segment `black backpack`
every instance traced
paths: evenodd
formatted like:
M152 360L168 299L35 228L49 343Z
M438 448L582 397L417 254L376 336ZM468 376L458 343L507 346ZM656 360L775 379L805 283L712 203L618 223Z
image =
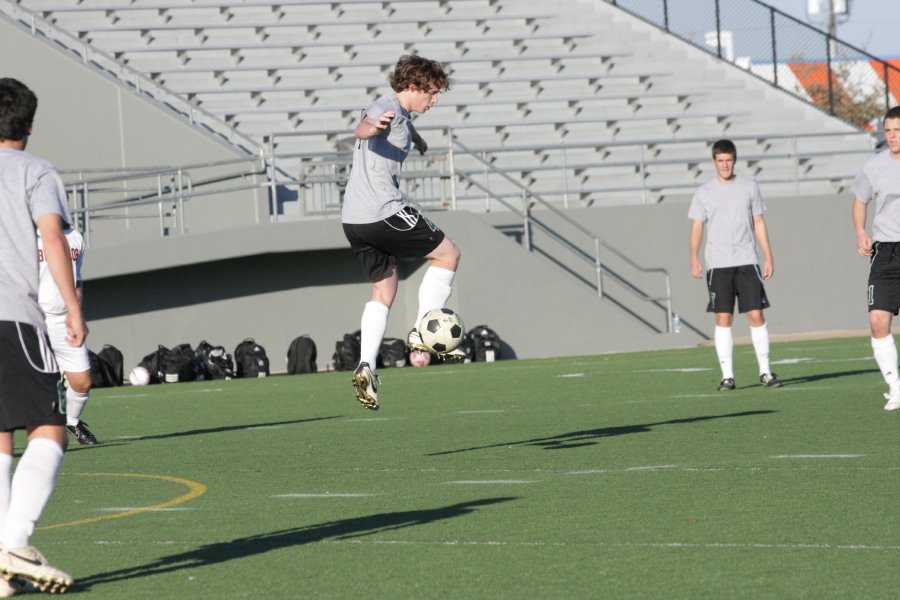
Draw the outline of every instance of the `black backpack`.
M163 381L166 383L187 382L197 380L197 370L195 367L194 352L189 343L184 343L176 346L166 352L163 358L164 362L164 369Z
M355 333L344 334L343 339L336 342L334 355L333 355L335 370L340 371L355 370L360 361L361 350L360 349L360 336L361 332L358 329Z
M492 362L501 358L501 347L502 343L500 338L495 331L485 325L479 325L469 330L467 336L472 346L473 361L482 362Z
M168 353L169 349L162 345L159 345L157 350L147 355L140 361L138 366L143 367L149 373L149 384L157 384L165 381L165 360Z
M316 363L317 355L317 349L313 340L307 335L301 335L293 340L290 345L287 354L287 372L290 374L298 374L313 373L317 372L317 367Z
M234 377L234 366L232 358L227 352L223 346L214 346L203 339L198 345L194 352L195 362L198 372L205 379L230 379ZM198 375L198 379L202 378Z
M237 377L265 377L269 375L269 360L264 348L255 342L253 338L247 338L235 347L234 355Z
M384 338L379 353L379 366L388 367L403 367L407 365L407 346L405 341L397 338Z
M119 349L112 345L106 344L97 355L102 368L105 372L108 385L113 386L120 386L124 385L124 359L123 354Z

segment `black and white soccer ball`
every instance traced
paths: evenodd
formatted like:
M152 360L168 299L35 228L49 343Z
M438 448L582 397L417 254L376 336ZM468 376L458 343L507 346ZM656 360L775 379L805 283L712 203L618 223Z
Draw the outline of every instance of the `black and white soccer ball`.
M423 343L437 354L441 354L453 351L460 346L465 335L464 325L459 315L451 309L445 307L432 310L425 314L419 325L419 332Z

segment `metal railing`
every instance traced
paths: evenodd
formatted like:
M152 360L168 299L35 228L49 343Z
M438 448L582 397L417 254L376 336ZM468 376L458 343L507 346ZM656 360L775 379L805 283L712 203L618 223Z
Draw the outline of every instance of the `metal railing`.
M693 45L747 70L770 84L860 128L871 128L897 100L894 96L900 89L900 69L889 63L793 17L759 0L603 0Z

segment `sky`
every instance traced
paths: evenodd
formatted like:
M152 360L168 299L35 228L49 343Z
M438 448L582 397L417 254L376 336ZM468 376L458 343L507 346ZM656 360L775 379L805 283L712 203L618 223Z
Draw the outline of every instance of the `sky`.
M879 58L900 58L900 41L897 36L897 31L900 27L900 0L849 0L849 18L838 20L837 37L844 42L857 47ZM808 18L807 12L808 0L760 0L779 10L823 30L827 30L827 24L822 17L815 19ZM822 0L823 4L827 4L827 0Z

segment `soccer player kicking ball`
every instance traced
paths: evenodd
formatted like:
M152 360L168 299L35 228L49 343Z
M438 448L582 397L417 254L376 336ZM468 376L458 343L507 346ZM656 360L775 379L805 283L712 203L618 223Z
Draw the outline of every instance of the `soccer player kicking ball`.
M757 183L753 180L735 175L734 170L737 153L732 141L725 139L714 142L712 154L717 176L697 189L687 215L692 221L690 233L691 273L697 279L703 277L703 267L698 255L704 231L704 224L708 224L705 252L707 285L709 296L707 311L715 314L714 342L722 374L719 391L735 390L733 366L733 316L736 298L741 312L747 315L752 343L757 357L761 385L771 388L781 387L782 383L769 367L769 334L762 310L770 306L762 283L773 276L774 266L767 230L763 215L765 208ZM763 268L760 272L757 245L764 255Z
M67 385L65 389L67 430L83 445L93 445L99 442L80 417L88 400L91 387L91 367L87 346L72 347L68 344L65 321L67 312L65 302L54 282L44 255L42 238L38 234L38 248L40 267L38 300L44 312L46 326L50 343L60 369L64 374ZM81 271L84 253L84 242L81 233L68 227L64 232L70 251L70 255L75 281L75 289L80 306L83 302L83 285Z
M39 551L29 545L29 539L53 491L67 441L66 423L57 389L59 373L44 327L44 315L37 301L39 284L36 228L43 238L44 256L67 309L66 326L68 343L74 347L83 346L87 331L75 290L69 249L64 234L64 223L70 222L64 187L55 169L46 161L25 152L38 102L34 93L16 79L4 78L0 80L0 248L0 369L0 578L0 594L9 596L23 587L60 593L73 584L71 576L49 564ZM15 429L25 429L29 440L11 479Z
M405 202L399 188L399 178L402 165L412 146L423 155L428 147L413 125L413 114L424 114L437 103L438 94L449 89L451 80L438 62L413 55L405 55L399 59L390 77L391 93L381 96L363 111L355 132L356 142L351 170L342 205L342 228L371 284L371 296L364 308L361 319L361 360L353 375L356 398L366 409L379 409L378 388L380 381L374 370L387 325L389 313L398 288L397 259L409 261L427 258L431 263L424 276L418 292L419 310L407 343L411 349L425 349L417 330L418 323L429 310L445 306L460 259L460 250L438 227Z
M900 198L900 107L893 107L886 114L883 121L887 149L869 158L851 186L855 196L852 205L852 215L858 254L871 260L868 282L868 305L872 347L875 360L889 389L884 395L887 402L883 409L891 411L900 409L900 379L898 375L898 353L891 331L892 319L900 310ZM875 206L871 237L866 231L867 206L874 198Z

